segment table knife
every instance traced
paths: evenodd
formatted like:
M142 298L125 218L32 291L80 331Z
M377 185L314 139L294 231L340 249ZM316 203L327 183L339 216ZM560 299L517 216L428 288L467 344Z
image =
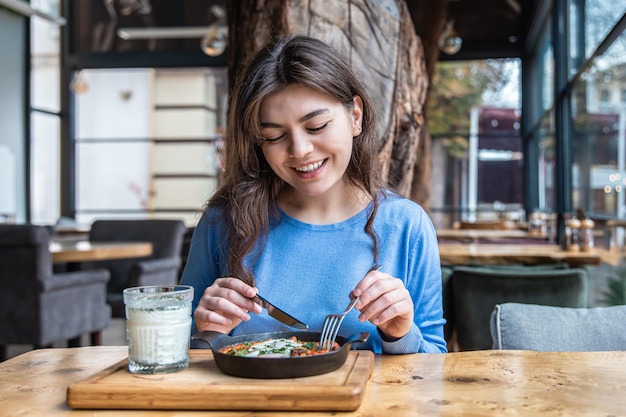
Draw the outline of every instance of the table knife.
M276 307L264 298L257 294L255 298L255 302L256 302L266 309L269 315L279 321L289 326L297 329L304 330L308 329L308 325L302 322L280 309Z

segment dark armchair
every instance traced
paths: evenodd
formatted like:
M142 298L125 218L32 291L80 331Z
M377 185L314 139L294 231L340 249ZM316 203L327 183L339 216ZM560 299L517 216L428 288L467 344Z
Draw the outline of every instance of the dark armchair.
M507 268L469 267L455 267L452 277L452 286L457 343L460 350L490 349L493 345L490 330L490 316L496 304L511 302L580 308L587 307L588 297L587 272L580 268L561 268L513 267Z
M89 238L91 242L104 241L136 241L151 242L153 246L153 252L149 257L111 260L92 263L91 267L105 268L110 271L111 277L107 290L107 302L111 305L113 317L124 318L125 314L122 292L124 288L137 286L167 284L172 285L178 282L182 248L184 235L187 229L183 221L177 220L155 219L139 219L137 220L96 220L92 225Z
M106 286L109 279L109 272L105 270L82 271L65 273L53 273L52 257L49 251L50 233L48 227L32 225L0 225L0 331L0 361L6 357L6 346L10 344L31 344L37 347L50 346L55 343L69 341L71 346L79 344L81 335L90 333L92 344L99 344L100 331L109 325L111 318L111 309L106 303Z

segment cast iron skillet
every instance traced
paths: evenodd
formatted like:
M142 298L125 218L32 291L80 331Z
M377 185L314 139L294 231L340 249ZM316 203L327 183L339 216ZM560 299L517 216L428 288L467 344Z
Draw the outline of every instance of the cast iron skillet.
M237 336L229 336L218 332L204 331L192 336L191 349L211 349L217 366L221 371L227 374L240 377L271 379L301 377L321 374L333 371L341 367L345 363L352 343L359 342L365 342L369 337L369 332L364 332L345 338L337 336L336 340L341 347L337 350L324 354L300 357L278 358L240 357L220 353L220 348L240 343L292 337L305 341L319 341L320 333L294 331L257 333Z

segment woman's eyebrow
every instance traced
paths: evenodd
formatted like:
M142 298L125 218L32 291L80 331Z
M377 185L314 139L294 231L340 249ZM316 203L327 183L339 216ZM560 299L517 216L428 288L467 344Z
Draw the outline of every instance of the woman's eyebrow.
M327 108L321 108L323 109L318 109L311 112L305 115L298 119L298 123L302 123L315 117L319 115L328 113L331 111ZM271 122L265 122L261 121L260 124L261 129L266 128L280 128L283 126L279 124Z
M304 122L311 119L312 118L322 114L328 113L331 111L330 110L326 108L322 108L322 109L315 110L305 115L299 119L299 122Z

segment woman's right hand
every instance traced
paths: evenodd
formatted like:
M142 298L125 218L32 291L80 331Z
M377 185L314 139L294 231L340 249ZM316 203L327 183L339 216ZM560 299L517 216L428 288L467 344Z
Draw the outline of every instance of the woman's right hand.
M215 331L227 334L243 321L248 321L250 318L249 312L260 313L263 307L253 301L258 291L257 289L248 285L239 279L231 277L219 278L210 286L206 288L194 313L194 318L198 331Z

